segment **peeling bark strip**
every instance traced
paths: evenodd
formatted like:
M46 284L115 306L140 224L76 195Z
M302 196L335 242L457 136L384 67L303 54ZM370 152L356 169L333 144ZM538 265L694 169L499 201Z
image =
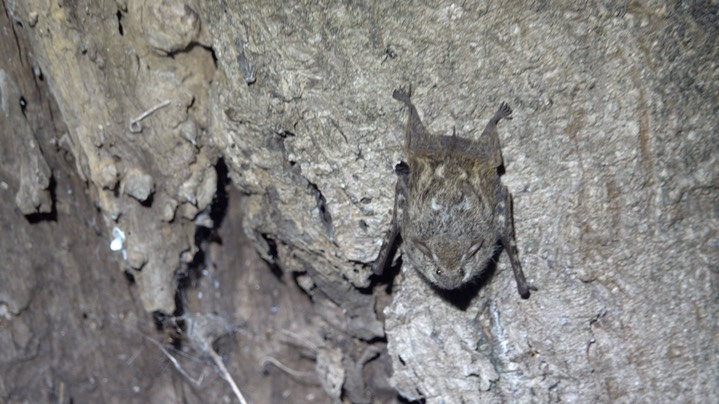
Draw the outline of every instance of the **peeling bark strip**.
M216 189L214 165L219 155L208 147L208 138L204 134L209 126L208 84L214 75L215 68L207 29L203 26L196 2L171 1L119 3L115 10L99 4L76 11L74 3L45 5L40 2L16 4L18 18L34 15L34 22L29 30L33 51L46 74L70 133L62 144L69 144L78 165L79 174L88 179L95 201L108 223L108 231L116 226L126 234L122 256L118 253L122 269L133 271L144 307L150 312L158 310L169 314L176 311L174 275L194 253L191 236L196 222L203 222L203 213L211 202ZM104 23L110 15L121 23L121 30L108 28ZM29 201L43 209L49 203Z
M19 169L19 185L14 198L15 204L23 214L32 220L52 217L54 202L52 196L52 173L43 155L42 146L37 143L35 136L25 113L27 102L19 90L12 73L0 68L0 126L12 134L2 146L8 151L12 150L15 156L22 157L16 161Z

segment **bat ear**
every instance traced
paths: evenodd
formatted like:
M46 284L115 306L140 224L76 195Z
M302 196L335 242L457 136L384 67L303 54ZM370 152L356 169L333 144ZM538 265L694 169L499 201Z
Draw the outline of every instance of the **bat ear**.
M480 239L478 240L474 240L472 244L469 248L466 254L467 257L470 258L478 251L480 250L484 242L484 239Z
M427 244L423 241L413 237L412 241L419 250L428 258L433 259L433 254L431 250Z

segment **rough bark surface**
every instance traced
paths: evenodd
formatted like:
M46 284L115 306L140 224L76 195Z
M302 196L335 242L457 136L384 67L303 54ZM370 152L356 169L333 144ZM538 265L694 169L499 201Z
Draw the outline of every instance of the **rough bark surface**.
M594 2L551 4L544 2L413 3L367 2L206 2L198 0L4 1L0 22L0 187L2 216L0 318L0 401L211 402L235 399L211 359L218 356L249 402L388 402L402 399L432 402L538 402L719 401L719 156L719 42L719 6L710 2ZM505 184L513 194L515 231L523 268L536 290L528 300L519 299L505 253L473 286L449 294L436 291L399 258L382 278L372 274L371 265L389 228L394 197L395 164L403 160L402 137L407 112L391 96L393 89L412 83L417 110L431 132L476 138L501 100L513 107L513 120L500 124Z

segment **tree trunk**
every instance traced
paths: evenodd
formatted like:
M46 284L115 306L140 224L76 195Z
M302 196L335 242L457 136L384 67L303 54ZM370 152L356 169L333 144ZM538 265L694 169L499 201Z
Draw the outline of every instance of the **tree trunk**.
M719 117L717 5L664 2L624 5L596 2L559 7L540 2L410 4L382 2L206 2L195 0L66 2L3 0L0 71L0 193L4 194L0 315L0 402L214 402L244 397L250 402L390 402L402 399L435 402L540 402L719 401L719 241ZM476 139L502 100L514 109L513 119L498 126L504 161L502 180L513 196L514 226L522 267L536 289L526 301L517 294L508 257L503 252L474 284L452 293L434 290L399 252L381 277L371 270L391 226L396 164L406 160L403 137L407 111L391 92L410 85L421 118L431 133Z

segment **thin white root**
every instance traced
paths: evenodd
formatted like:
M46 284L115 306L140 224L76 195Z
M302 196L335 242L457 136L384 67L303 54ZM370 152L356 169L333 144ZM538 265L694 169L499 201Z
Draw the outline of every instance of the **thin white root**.
M247 404L247 402L241 391L228 371L219 355L210 347L207 352L213 360L215 364L219 369L221 375L230 385L234 393L241 404Z
M203 353L209 355L212 360L217 367L221 376L230 386L233 392L241 404L247 404L247 401L227 369L222 360L212 346L213 342L221 335L226 335L233 332L232 327L230 327L225 319L217 315L205 314L191 314L184 317L188 324L188 329L185 335L194 347Z
M305 372L297 371L285 365L278 360L273 357L267 356L262 359L261 364L260 362L261 367L265 367L269 363L273 365L286 373L291 376L299 380L304 381L308 378L312 378L316 376L315 372Z
M146 339L156 345L161 351L171 362L177 371L184 377L191 382L197 387L201 385L206 375L206 370L203 370L199 377L196 379L192 378L182 367L175 357L161 344L155 340L145 335L143 335Z

